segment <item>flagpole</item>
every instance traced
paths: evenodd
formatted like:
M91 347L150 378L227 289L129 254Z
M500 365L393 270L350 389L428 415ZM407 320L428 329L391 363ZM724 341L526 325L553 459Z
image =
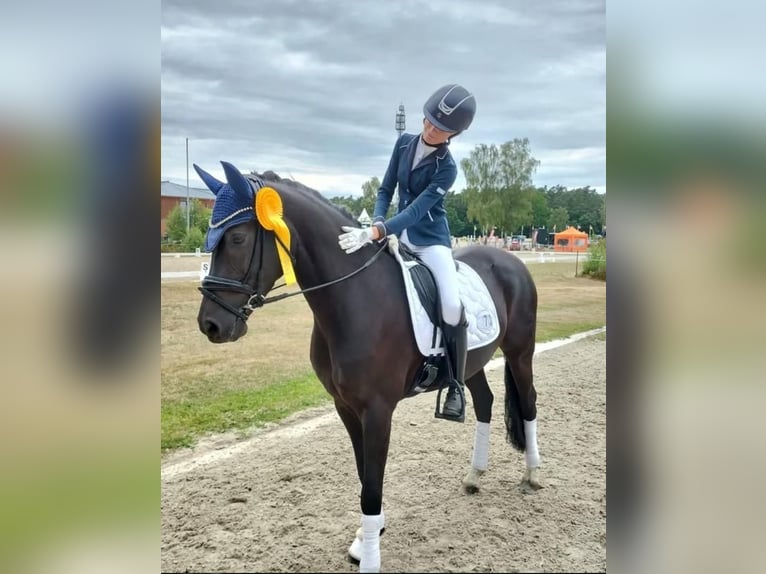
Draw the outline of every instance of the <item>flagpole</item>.
M190 205L189 182L188 155L188 136L186 139L186 200L186 231L188 236L190 229Z

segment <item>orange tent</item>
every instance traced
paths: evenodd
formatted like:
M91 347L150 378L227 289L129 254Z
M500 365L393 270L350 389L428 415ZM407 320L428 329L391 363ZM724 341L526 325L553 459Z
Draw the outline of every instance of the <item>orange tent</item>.
M588 241L588 234L570 226L563 231L555 234L554 249L555 252L583 252L587 251Z

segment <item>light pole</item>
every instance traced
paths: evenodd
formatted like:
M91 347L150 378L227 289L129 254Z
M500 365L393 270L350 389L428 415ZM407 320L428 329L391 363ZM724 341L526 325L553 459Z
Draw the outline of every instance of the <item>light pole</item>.
M396 115L395 128L399 138L405 130L405 109L403 104L400 104L397 111Z
M395 129L397 133L397 137L401 137L402 134L405 130L405 123L406 118L404 105L400 102L395 118ZM395 190L393 201L398 210L398 191Z
M189 178L188 155L188 138L186 138L186 201L186 231L188 236L190 229L190 205L189 182Z

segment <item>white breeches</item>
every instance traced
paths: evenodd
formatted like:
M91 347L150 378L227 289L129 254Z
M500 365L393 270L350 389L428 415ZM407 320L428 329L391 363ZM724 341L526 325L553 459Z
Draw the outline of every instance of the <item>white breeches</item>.
M434 274L438 289L441 302L441 309L443 318L446 323L453 326L459 324L462 308L459 292L456 267L451 248L441 245L421 246L413 245L409 240L405 229L399 239L406 244L412 251L418 255Z

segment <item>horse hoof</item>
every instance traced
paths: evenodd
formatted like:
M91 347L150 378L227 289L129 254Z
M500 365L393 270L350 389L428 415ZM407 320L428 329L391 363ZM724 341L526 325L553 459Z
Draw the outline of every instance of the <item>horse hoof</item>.
M354 540L348 549L347 556L348 561L353 564L359 565L361 560L362 544L362 529L358 527ZM380 536L382 536L386 530L384 526L380 531Z
M466 494L477 494L480 490L480 478L484 473L486 471L480 471L476 469L471 468L465 477L462 482L463 489Z
M362 548L362 532L361 528L358 528L353 541L348 550L348 555L347 555L349 562L356 565L360 564Z
M466 494L476 494L481 491L480 490L480 485L476 484L468 484L464 483L463 485L463 489Z
M533 493L543 488L542 484L539 482L538 473L538 467L533 468L527 468L524 474L524 476L520 484L522 492L527 493Z

